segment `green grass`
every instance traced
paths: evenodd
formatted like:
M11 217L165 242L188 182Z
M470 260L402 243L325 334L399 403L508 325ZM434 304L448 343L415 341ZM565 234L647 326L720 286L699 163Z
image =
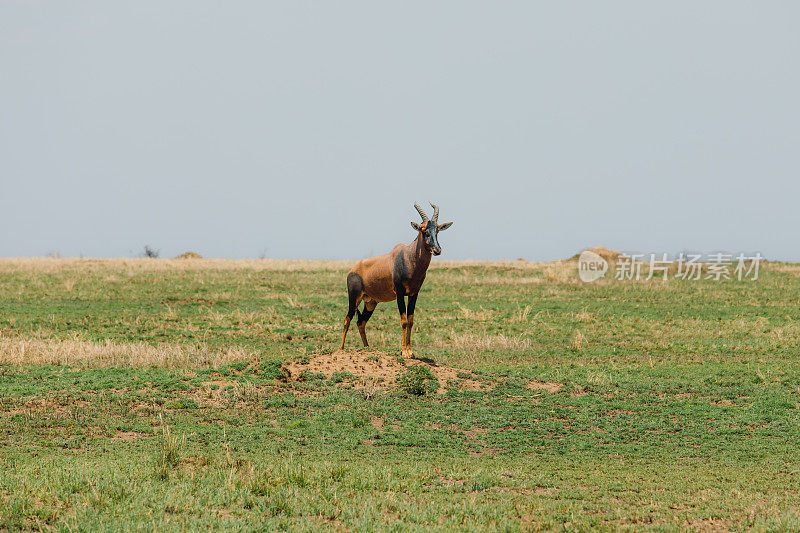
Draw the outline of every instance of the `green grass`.
M433 391L436 382L410 371L396 386L369 394L352 386L353 374L305 375L303 380L286 382L282 364L336 349L346 305L344 264L313 262L0 260L0 361L0 445L0 528L76 531L221 529L238 530L377 530L684 529L800 530L800 349L800 266L769 263L757 282L668 281L579 283L571 264L447 263L432 268L418 302L413 342L417 356L465 370L464 375L493 384L491 391ZM144 360L124 365L86 359L70 364L42 364L41 350L108 342L118 345L140 344L168 352L184 347L190 355L178 364ZM399 358L401 332L395 304L380 305L366 329L373 349ZM28 342L22 364L8 363L23 341ZM356 328L352 328L347 347L361 345ZM239 348L221 364L213 355Z

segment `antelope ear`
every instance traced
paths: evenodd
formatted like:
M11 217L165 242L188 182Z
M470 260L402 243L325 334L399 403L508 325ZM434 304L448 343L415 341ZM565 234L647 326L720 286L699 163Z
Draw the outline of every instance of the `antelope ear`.
M443 231L449 228L453 223L454 222L448 222L438 226L438 231Z
M421 227L416 223L412 221L411 224L412 228L413 228L418 231L422 231Z

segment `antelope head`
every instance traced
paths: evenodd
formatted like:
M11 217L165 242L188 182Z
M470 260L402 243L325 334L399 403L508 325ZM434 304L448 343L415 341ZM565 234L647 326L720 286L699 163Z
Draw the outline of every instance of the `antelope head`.
M432 218L429 218L420 206L414 202L414 206L422 218L422 223L418 224L412 221L411 226L420 233L427 250L434 256L440 255L442 251L438 241L438 232L443 231L451 226L453 222L449 222L442 224L438 224L439 207L437 205L430 203L434 211Z

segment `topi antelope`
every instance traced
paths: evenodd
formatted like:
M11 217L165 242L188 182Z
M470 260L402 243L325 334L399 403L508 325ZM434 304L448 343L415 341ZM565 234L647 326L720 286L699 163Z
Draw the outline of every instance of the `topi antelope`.
M438 232L450 227L452 222L438 224L439 207L431 203L433 215L430 220L420 206L415 203L414 206L422 218L421 225L411 221L411 226L418 231L417 239L410 243L397 245L387 254L360 260L347 275L347 285L349 300L348 312L345 318L341 346L344 350L345 340L352 317L357 313L357 324L364 347L368 346L365 330L366 324L379 302L386 302L396 299L403 333L401 351L403 356L413 356L410 346L414 312L417 296L425 279L432 255L441 255L441 248L438 242ZM363 311L359 311L357 307L363 300L364 304ZM408 295L408 306L404 301Z

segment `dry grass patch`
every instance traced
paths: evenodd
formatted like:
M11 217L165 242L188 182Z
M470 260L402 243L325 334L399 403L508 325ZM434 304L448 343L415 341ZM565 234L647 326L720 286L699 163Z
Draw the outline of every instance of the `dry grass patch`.
M547 265L551 263L539 262L513 261L504 260L498 261L484 261L466 260L462 261L450 260L432 260L429 269L435 270L442 269L461 268L478 267L499 268L505 270L524 271L539 270L543 265Z
M305 309L312 308L313 305L301 302L298 299L288 295L285 295L283 299L289 307L297 309Z
M495 312L492 310L486 310L482 306L480 311L471 310L463 306L459 305L460 312L462 317L466 319L476 320L483 321L491 320L494 316Z
M207 345L167 344L152 345L144 343L119 344L108 341L101 343L80 340L76 337L61 340L57 339L33 339L13 338L0 336L0 364L24 365L35 364L46 364L85 367L127 366L142 367L159 367L182 368L205 366L213 367L240 361L257 359L255 354L238 347L231 347L221 350L212 350Z
M451 330L448 340L436 340L436 345L440 347L453 348L457 348L465 350L524 350L531 348L531 341L520 336L515 337L502 334L487 335L471 334L461 334Z
M219 379L215 380L203 381L203 387L186 394L199 404L219 408L231 408L237 406L242 407L248 405L253 405L269 394L275 391L277 387L270 385L258 385L250 381L238 381Z
M785 273L790 274L796 276L800 276L800 263L786 263L770 261L764 260L761 265L761 268L768 271Z
M571 285L584 283L579 278L576 263L571 261L557 261L555 262L542 264L542 268L544 280L551 284L560 284ZM603 278L596 283L604 281Z
M314 271L318 270L333 271L351 268L356 261L285 260L271 259L193 259L129 258L99 259L34 257L32 258L0 258L0 272L56 272L68 270L93 271L99 270L126 271L183 271L206 270L266 271Z
M596 320L599 316L594 313L590 312L585 308L578 313L572 312L568 313L570 317L576 320L584 322L588 322Z
M547 282L543 278L531 276L527 277L513 276L503 276L494 275L490 276L484 276L476 277L468 282L471 284L486 285L499 285L503 286L510 285L537 285Z
M519 308L510 319L510 322L515 323L522 323L527 322L532 309L531 305L527 305L523 308Z
M571 347L575 350L579 351L585 346L587 342L585 337L580 331L576 331L574 335L571 343Z

